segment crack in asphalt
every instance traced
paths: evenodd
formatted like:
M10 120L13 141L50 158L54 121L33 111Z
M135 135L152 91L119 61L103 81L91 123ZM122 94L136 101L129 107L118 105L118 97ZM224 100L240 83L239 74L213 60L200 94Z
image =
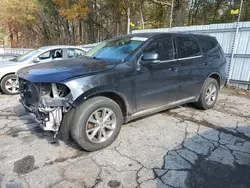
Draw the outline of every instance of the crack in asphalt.
M236 132L236 133L222 127L216 125L207 121L208 120L203 119L202 121L200 120L194 119L191 115L191 117L183 115L181 115L175 112L168 111L168 112L163 113L163 115L169 115L175 117L180 118L184 121L189 121L197 124L200 125L214 129L220 131L218 132L223 132L227 134L229 134L233 136L241 138L245 140L250 141L250 137L249 137L243 133L238 131L239 130L233 129L238 132Z

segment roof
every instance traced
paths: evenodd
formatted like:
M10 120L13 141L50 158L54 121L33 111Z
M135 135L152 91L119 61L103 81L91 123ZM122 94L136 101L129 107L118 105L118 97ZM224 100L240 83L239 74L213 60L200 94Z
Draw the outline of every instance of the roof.
M42 49L46 49L46 50L50 49L65 48L83 48L80 46L66 45L52 45L50 46L44 46L39 48Z
M115 38L130 37L143 37L150 38L154 36L163 35L169 34L172 35L190 35L199 36L203 36L205 35L200 33L185 32L182 31L178 32L152 32L138 33L123 35L115 37ZM204 36L209 36L210 35L206 35Z
M144 37L148 38L158 35L164 34L168 34L166 31L165 33L159 32L147 32L143 33L137 33L133 34L121 35L114 38L130 37Z

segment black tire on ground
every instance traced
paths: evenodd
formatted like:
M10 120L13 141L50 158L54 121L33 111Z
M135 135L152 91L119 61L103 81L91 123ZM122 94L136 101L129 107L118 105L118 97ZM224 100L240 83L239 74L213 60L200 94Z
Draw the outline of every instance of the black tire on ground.
M118 135L120 131L123 120L123 117L122 112L118 104L114 101L106 97L98 96L100 97L95 97L91 98L83 103L78 107L76 108L75 113L72 124L71 123L70 132L72 137L75 142L81 146L84 150L91 151L99 150L108 146L115 140ZM87 122L89 118L96 110L100 109L101 108L106 108L111 109L114 113L116 117L116 125L114 130L110 137L105 141L100 143L95 143L91 141L88 137L86 132Z
M14 74L8 74L10 75L6 75L1 81L1 85L0 83L1 87L1 89L4 94L11 95L19 94L20 92L17 90L16 92L12 92L7 89L6 87L6 83L8 80L14 78L12 79L17 79L17 76Z
M219 85L217 81L218 80L216 80L212 78L208 78L204 83L202 89L202 90L200 94L199 99L197 103L195 103L196 107L200 108L201 109L205 110L213 108L213 106L214 106L216 102L218 97ZM211 104L208 104L206 101L206 95L208 88L210 85L214 85L216 88L215 98Z
M68 142L72 141L70 134L70 129L71 123L73 119L75 111L75 108L70 109L66 114L64 114L60 128L57 135L57 138L67 143Z

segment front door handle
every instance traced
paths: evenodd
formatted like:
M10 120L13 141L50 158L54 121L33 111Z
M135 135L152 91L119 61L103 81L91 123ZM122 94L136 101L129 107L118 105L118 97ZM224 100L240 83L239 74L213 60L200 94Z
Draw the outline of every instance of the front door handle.
M173 67L169 68L169 71L178 71L178 68L176 67Z

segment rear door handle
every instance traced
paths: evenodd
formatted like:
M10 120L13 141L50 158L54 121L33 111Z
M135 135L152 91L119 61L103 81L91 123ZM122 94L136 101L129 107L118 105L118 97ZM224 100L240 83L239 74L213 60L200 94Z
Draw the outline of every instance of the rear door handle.
M178 71L178 68L176 67L173 67L169 68L169 71Z
M203 62L202 64L206 66L210 64L210 62Z

